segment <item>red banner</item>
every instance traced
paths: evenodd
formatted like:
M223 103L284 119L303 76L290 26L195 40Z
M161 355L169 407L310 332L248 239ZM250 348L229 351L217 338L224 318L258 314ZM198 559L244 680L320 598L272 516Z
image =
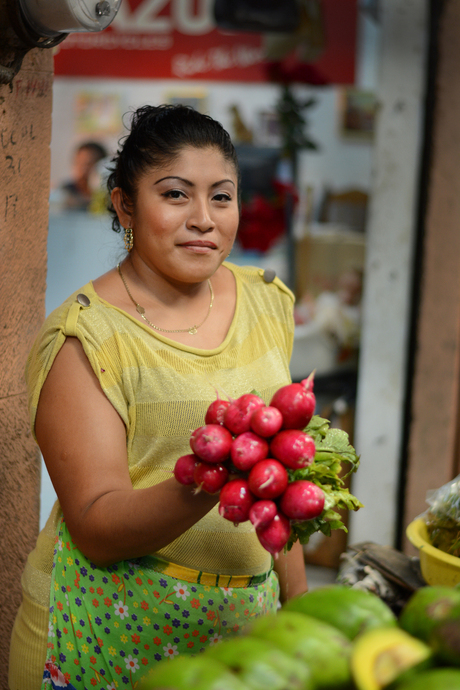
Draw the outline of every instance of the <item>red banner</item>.
M180 79L258 82L282 78L314 84L354 84L357 20L357 0L323 0L325 46L317 60L308 64L299 62L292 55L275 64L266 62L262 35L243 32L227 33L216 28L212 14L213 0L123 0L117 16L112 25L102 32L70 34L58 48L55 57L55 75L155 79Z

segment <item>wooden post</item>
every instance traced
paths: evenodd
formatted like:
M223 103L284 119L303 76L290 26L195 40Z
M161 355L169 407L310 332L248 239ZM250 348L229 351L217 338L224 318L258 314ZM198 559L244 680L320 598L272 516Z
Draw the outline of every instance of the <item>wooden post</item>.
M28 352L45 315L48 212L53 65L51 50L34 49L26 55L22 67L10 85L0 85L0 371L0 613L0 690L8 690L7 671L11 630L21 598L20 578L27 555L34 545L39 523L40 455L30 432L24 376L24 368Z
M460 5L454 0L447 0L443 6L437 41L438 49L438 63L436 73L436 98L432 136L431 162L423 254L421 292L418 323L415 368L411 405L412 419L410 431L403 524L403 529L428 507L426 500L426 491L438 488L452 479L460 472L458 457L460 360L460 234L459 229L460 207L460 83L458 77L458 67L460 60ZM405 539L405 550L414 552Z

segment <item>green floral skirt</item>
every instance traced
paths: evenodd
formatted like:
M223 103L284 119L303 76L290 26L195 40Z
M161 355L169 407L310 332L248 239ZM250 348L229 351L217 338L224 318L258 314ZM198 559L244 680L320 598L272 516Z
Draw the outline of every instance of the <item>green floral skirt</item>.
M47 657L41 689L60 688L87 690L97 688L108 690L135 688L154 664L185 654L194 655L231 636L242 632L246 624L258 616L275 612L278 606L279 588L277 576L273 571L257 576L225 576L205 573L182 567L151 557L119 562L106 568L96 567L74 546L63 518L59 524L54 555L50 607Z

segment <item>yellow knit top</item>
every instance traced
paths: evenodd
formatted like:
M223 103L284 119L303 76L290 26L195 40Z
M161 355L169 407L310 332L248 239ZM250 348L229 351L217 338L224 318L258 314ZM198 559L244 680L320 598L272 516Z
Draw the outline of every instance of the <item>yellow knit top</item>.
M192 430L203 425L207 407L216 397L216 392L234 399L255 389L268 404L275 390L290 381L289 364L294 336L293 294L277 277L270 283L264 282L262 270L225 263L235 276L237 291L236 311L227 336L219 347L211 350L201 350L172 341L99 297L90 282L68 299L48 317L37 338L28 359L27 376L31 425L33 429L41 389L56 356L68 335L79 339L104 392L125 423L129 472L134 489L151 486L170 478L176 458L190 451L189 438ZM162 558L180 565L208 572L232 575L254 575L270 570L271 557L260 544L250 521L236 526L219 516L217 506L177 539L157 553ZM54 535L61 508L57 503L28 560L23 579L24 590L33 601L48 606ZM76 298L82 292L89 300L89 306L82 306Z

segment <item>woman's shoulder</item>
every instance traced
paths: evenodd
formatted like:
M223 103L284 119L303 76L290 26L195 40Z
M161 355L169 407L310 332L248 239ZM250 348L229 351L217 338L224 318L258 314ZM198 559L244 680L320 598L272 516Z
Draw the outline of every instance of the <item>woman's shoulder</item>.
M111 336L114 332L123 328L124 319L122 313L99 296L94 287L93 281L89 281L69 295L62 303L48 314L37 334L27 360L35 359L47 361L54 356L67 337L76 337L83 343L85 351L88 347L93 349L106 338Z
M28 356L25 367L25 377L28 393L31 428L34 429L35 417L41 390L57 356L69 336L78 339L96 376L100 377L102 370L117 371L118 360L116 355L104 351L104 343L122 329L118 322L122 317L115 308L111 308L109 304L104 304L95 291L91 281L73 293L48 315L36 337ZM118 411L123 410L123 406L113 403ZM115 392L112 397L117 400L122 397Z
M258 286L261 288L271 288L271 295L275 287L282 295L287 296L293 304L295 298L293 293L283 280L278 277L275 270L269 267L263 268L250 265L239 265L228 262L223 263L234 275L236 280L250 287Z
M98 296L91 281L90 281L72 293L57 307L48 314L36 336L28 358L48 358L48 353L55 350L55 348L62 344L66 337L77 336L77 331L90 331L107 320L101 313L109 310L105 308L111 306L103 303ZM96 317L95 311L99 312Z
M37 337L43 336L44 334L59 330L63 330L68 314L74 303L79 304L81 302L91 298L92 293L94 293L91 282L74 291L47 315L41 327Z

